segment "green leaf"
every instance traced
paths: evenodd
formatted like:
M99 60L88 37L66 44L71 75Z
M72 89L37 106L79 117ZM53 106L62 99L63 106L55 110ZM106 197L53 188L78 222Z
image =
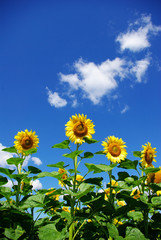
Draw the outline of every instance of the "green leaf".
M17 151L15 147L13 146L11 147L2 149L2 151L10 152L11 153L17 153Z
M91 144L99 142L99 141L96 140L91 138L84 137L83 139L84 139L86 143Z
M38 178L49 177L53 177L59 179L60 179L60 174L58 172L54 171L52 172L42 172L37 175Z
M135 169L136 170L137 169L138 161L139 160L130 161L132 160L126 159L123 161L122 161L118 167L120 168L131 169Z
M105 155L107 154L103 152L105 151L99 151L94 153L97 155Z
M11 170L7 168L4 168L0 167L0 172L10 177L11 175L15 170Z
M68 154L63 154L64 157L71 158L74 160L76 156L80 155L83 151L81 150L77 150Z
M115 239L115 238L119 236L118 230L117 229L115 225L110 223L107 223L107 227L109 232L109 236Z
M30 196L29 196L26 201L22 201L21 204L21 208L24 209L36 207L43 207L44 203L45 195L43 194L38 194Z
M28 171L29 169L30 173L36 174L42 172L39 168L32 166L28 166Z
M137 240L135 239L140 240L145 240L148 238L145 238L145 237L141 231L139 229L131 227L127 227L126 231L126 235L125 240Z
M52 148L56 148L65 149L69 149L69 146L70 140L66 140L58 144L53 145Z
M83 158L91 158L95 155L93 153L89 152L85 152Z
M144 173L145 171L146 176L148 173L154 173L160 171L160 168L159 168L147 167L149 168L141 169Z
M139 221L143 220L143 216L142 212L136 211L132 212L129 212L127 213L128 217L132 218L134 221Z
M133 155L136 157L142 158L141 157L141 151L133 151Z
M8 182L7 178L0 175L0 185L3 185L7 183Z
M94 171L94 173L107 172L112 170L117 164L113 164L109 165L101 164L96 165L96 164L85 163L85 166L88 168L89 172Z
M28 150L23 151L25 154L27 156L31 154L33 154L37 152L37 148L33 148Z
M63 168L64 168L64 163L65 162L61 161L55 164L50 164L46 166L50 167Z
M125 172L118 172L119 179L117 180L119 181L123 181L124 179L129 177L129 174L128 173L124 171Z
M96 178L89 178L84 180L84 183L88 183L100 186L101 188L103 178L102 177L98 177Z
M7 161L7 162L9 165L13 165L17 166L22 163L23 163L24 159L22 158L9 158Z
M156 196L158 197L153 197L151 200L151 201L153 205L154 206L161 205L161 196Z
M55 225L56 224L48 224L44 226L40 228L39 227L38 235L40 240L63 240L65 239L65 235L66 229L64 229L60 232L57 231Z
M8 238L13 240L17 240L22 236L25 231L18 225L16 229L15 230L11 228L5 228L4 235Z

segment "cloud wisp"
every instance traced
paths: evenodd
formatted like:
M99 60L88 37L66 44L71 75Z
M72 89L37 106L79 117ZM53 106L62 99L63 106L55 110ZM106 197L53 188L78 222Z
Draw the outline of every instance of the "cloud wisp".
M56 107L56 108L60 108L65 106L67 105L67 101L65 99L61 98L57 92L53 92L47 87L46 86L48 97L48 101L50 105Z
M151 46L149 39L152 35L157 35L160 30L161 32L161 26L157 26L152 24L151 17L150 15L146 16L147 15L142 15L142 17L136 21L135 22L134 24L130 24L129 27L128 31L125 33L120 33L116 39L116 42L119 42L120 44L121 51L123 51L127 49L133 52L137 52L142 50Z

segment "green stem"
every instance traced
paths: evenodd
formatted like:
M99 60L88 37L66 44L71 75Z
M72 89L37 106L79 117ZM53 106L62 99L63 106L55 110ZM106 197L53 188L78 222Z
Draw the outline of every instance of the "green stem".
M144 210L144 227L145 237L148 238L148 210Z
M69 232L69 240L72 240L74 235L75 229L75 223L73 222L75 213L74 209L75 205L75 197L72 197L71 195L71 210L72 224L70 225ZM77 192L76 191L76 183L77 169L78 165L77 164L77 155L74 160L74 173L73 188L73 193ZM76 149L78 152L79 144L77 144L77 149Z

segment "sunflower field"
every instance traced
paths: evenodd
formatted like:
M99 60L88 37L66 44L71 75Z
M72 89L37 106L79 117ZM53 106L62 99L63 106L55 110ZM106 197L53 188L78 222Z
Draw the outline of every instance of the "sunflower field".
M143 240L147 239L154 240L161 239L161 169L153 167L153 162L156 162L156 149L151 146L151 143L145 143L139 151L133 151L134 160L127 159L126 143L120 138L113 136L108 136L101 144L100 150L96 152L83 151L83 146L88 146L92 144L99 144L100 142L94 139L92 135L95 133L93 122L84 115L77 114L72 116L66 124L65 130L67 139L52 146L54 152L57 149L61 149L64 161L60 161L56 163L48 165L50 171L42 172L41 169L29 165L25 170L23 163L27 157L37 152L37 148L39 143L39 139L35 132L26 130L18 132L15 137L14 146L2 150L7 152L13 153L15 157L9 158L6 163L12 167L6 168L0 167L0 239L5 240L21 240L25 239L34 240L105 240L137 240ZM32 183L38 179L48 177L57 179L59 188L34 190ZM93 164L91 160L100 155L107 160L107 164ZM86 173L82 175L79 170L81 164L85 165ZM10 179L14 187L10 188L5 186ZM65 163L67 158L71 159L71 165ZM103 183L108 182L105 187ZM136 173L131 176L131 172ZM90 163L85 162L88 159ZM113 174L117 171L117 175Z

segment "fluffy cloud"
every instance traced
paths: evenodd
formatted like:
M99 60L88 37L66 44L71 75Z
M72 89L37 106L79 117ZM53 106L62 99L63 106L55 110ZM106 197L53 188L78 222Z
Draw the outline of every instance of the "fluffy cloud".
M120 43L121 50L123 51L126 49L128 49L134 52L140 51L145 48L150 47L151 45L149 41L150 36L155 35L160 31L161 31L161 26L157 26L152 24L151 20L151 16L146 16L144 15L133 24L130 24L129 29L126 33L120 33L119 35L116 39L116 41ZM137 28L136 30L132 28Z
M37 179L33 181L31 181L32 187L33 185L33 190L35 190L42 189L42 185L40 181Z
M35 157L32 157L31 160L37 165L41 165L42 163L42 162L39 158Z
M136 61L135 65L130 69L132 70L130 70L132 74L134 73L136 77L136 81L140 83L141 83L144 75L147 70L150 63L150 60L147 58L143 59L138 61Z
M67 105L67 101L59 96L60 95L56 92L53 93L52 91L47 88L46 88L48 92L48 102L49 102L51 106L53 106L57 108L63 107Z
M68 83L70 87L72 90L76 90L81 89L83 93L83 97L86 98L90 99L94 104L98 104L101 100L102 97L108 94L113 90L118 87L118 84L115 78L120 77L122 80L125 76L125 70L124 68L125 62L123 59L117 58L112 61L108 60L107 60L98 65L92 62L86 62L82 59L80 59L74 64L74 68L76 72L75 74L63 75L65 74L60 73L60 81Z

